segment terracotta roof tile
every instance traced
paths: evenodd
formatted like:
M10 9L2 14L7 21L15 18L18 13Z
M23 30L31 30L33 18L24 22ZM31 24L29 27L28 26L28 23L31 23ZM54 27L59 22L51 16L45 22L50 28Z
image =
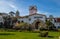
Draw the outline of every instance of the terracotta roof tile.
M60 18L56 18L57 22L60 22Z

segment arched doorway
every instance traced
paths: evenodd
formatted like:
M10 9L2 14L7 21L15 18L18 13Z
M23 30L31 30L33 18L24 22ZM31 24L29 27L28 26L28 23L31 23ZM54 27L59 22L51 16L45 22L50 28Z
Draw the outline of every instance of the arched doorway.
M39 24L43 24L44 26L44 21L43 21L39 19L35 20L34 21L32 24L33 29L39 29L41 25Z
M38 29L40 21L39 23L39 21L35 23L35 29Z

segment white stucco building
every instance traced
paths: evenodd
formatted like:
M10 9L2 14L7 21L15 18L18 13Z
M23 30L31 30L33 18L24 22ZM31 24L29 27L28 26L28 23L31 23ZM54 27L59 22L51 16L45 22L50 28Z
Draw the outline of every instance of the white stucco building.
M28 23L34 25L34 27L35 27L39 24L36 23L44 22L42 23L45 23L46 17L46 16L42 14L38 14L36 13L31 15L25 16L18 18L18 21ZM36 25L34 24L38 24Z
M25 17L20 17L20 19L18 19L18 21L23 22L25 22L31 24L35 21L37 20L41 20L41 21L45 22L46 18L46 16L41 14L31 14L33 15L23 16Z
M37 11L37 7L35 6L30 6L29 9L29 15L23 16L19 16L17 15L19 15L19 12L16 13L16 16L18 16L18 18L18 21L27 23L32 24L35 28L38 24L39 23L43 23L43 24L45 27L44 23L46 22L46 18L48 20L53 19L51 21L56 27L56 28L60 27L60 18L55 18L51 16L47 18L47 16L43 14L38 14ZM8 16L8 15L4 13L0 16L0 22L3 22L3 18L1 16Z
M36 23L41 22L45 23L46 19L49 20L50 18L52 18L51 22L56 26L57 29L60 26L60 21L57 20L55 20L59 18L55 18L51 16L47 18L47 16L46 15L40 14L37 13L37 7L36 6L30 6L30 8L29 8L29 15L26 16L21 16L18 18L18 21L20 21L20 22L25 22L33 25L34 24L34 26L37 26L35 25ZM55 22L55 21L57 21ZM60 19L59 20L60 20ZM37 25L38 25L38 24Z

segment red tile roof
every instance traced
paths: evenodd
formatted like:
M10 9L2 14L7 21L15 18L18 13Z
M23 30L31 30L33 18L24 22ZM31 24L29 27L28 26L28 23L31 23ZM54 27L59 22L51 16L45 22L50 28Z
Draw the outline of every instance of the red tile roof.
M57 22L60 22L60 18L56 18Z

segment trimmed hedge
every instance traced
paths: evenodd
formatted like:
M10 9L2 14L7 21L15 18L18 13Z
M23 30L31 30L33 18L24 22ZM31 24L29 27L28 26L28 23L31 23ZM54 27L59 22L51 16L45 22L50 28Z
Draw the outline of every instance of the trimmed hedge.
M48 31L41 31L39 36L43 37L47 37L48 35Z

